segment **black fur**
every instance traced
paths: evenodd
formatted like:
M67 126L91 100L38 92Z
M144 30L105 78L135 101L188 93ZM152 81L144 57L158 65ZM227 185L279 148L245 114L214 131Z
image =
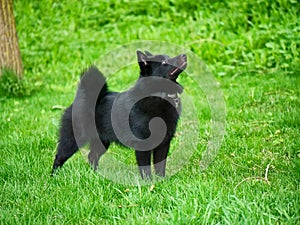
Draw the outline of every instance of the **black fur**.
M151 154L153 154L153 161L156 174L160 176L165 176L166 161L171 141L174 135L180 114L181 106L179 95L184 90L176 81L179 74L186 68L187 62L186 56L182 54L172 58L165 55L152 55L149 51L144 53L137 51L138 62L140 67L140 77L132 88L125 92L118 93L108 91L107 85L104 77L96 67L92 66L83 74L73 104L63 113L57 152L53 165L52 174L60 167L64 164L67 159L77 152L79 148L88 143L90 147L89 160L94 169L97 169L99 158L105 153L111 142L115 142L126 145L135 149L137 163L141 174L143 178L151 176ZM164 123L156 119L157 117L162 119Z

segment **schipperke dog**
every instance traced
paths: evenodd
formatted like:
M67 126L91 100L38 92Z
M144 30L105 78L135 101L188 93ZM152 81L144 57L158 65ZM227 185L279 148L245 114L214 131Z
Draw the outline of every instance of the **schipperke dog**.
M88 157L90 163L96 171L99 159L107 150L111 142L116 142L134 149L138 166L142 178L151 178L151 155L153 155L154 170L157 175L164 177L165 175L166 161L171 141L174 135L181 110L180 95L184 89L176 80L181 72L187 67L187 58L185 54L181 54L173 58L166 55L154 55L147 51L143 52L137 50L137 57L140 70L140 75L134 86L127 91L118 93L109 91L106 82L105 78L95 66L92 66L82 73L81 80L76 95L75 99L71 106L67 108L62 117L57 153L53 165L52 174L67 161L66 160L86 144L89 144L90 150Z

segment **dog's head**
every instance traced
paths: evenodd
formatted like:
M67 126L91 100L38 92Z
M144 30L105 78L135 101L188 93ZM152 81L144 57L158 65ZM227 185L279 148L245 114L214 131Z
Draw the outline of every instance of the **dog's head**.
M164 78L169 79L175 82L181 72L186 68L187 64L187 58L185 54L181 54L173 58L168 57L170 56L164 55L152 55L150 52L146 51L144 53L140 51L137 51L137 55L138 61L140 68L140 76L142 77L155 76Z

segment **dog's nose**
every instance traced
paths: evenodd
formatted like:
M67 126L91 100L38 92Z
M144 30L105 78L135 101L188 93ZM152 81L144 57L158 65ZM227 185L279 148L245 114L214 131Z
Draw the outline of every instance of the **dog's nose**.
M187 56L186 58L186 54L181 54L180 57L182 60L186 60Z

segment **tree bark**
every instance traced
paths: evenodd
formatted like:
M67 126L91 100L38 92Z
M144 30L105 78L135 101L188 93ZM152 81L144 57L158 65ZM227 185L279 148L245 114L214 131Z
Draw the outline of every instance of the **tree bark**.
M13 0L0 0L0 78L1 76L1 72L3 68L11 70L16 73L17 76L21 78L23 74L23 68L21 56L19 47L18 42L15 20L13 10Z

